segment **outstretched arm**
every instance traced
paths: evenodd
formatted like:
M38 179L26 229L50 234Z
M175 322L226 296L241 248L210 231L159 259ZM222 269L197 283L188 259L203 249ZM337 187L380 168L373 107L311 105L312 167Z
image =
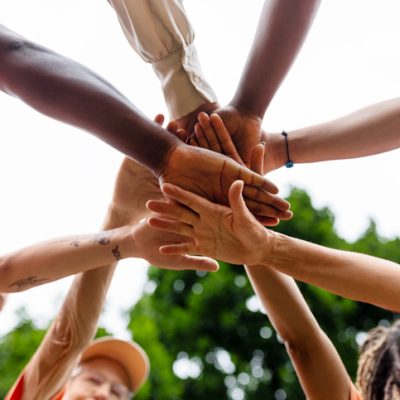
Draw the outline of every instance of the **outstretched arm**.
M234 97L228 105L216 111L220 115L228 129L245 164L249 165L253 148L260 142L261 134L261 125L264 114L280 85L290 68L306 36L319 5L320 0L266 0L261 15L252 47Z
M136 252L133 243L133 227L126 226L118 229L105 231L94 234L59 238L40 243L6 255L0 258L0 292L16 292L26 290L32 287L51 282L58 279L81 272L97 268L107 263L112 263L122 258L134 257Z
M116 264L114 259L108 265L77 275L57 316L53 322L40 346L23 372L24 378L24 395L23 400L49 398L62 388L79 358L80 354L89 343L95 332L98 319L104 304L105 298ZM187 269L202 269L208 271L215 271L218 267L215 261L201 257L177 256L162 256L158 251L159 245L186 239L176 234L166 235L156 230L138 223L140 219L146 216L145 202L150 194L159 196L160 192L156 187L154 177L142 166L127 158L123 162L117 177L113 198L104 225L104 229L114 229L120 225L136 224L132 234L132 243L137 257L144 257L162 268ZM114 255L116 259L124 256L122 248L117 248ZM143 176L148 176L149 180L142 180ZM131 185L125 185L129 181Z
M243 186L241 182L235 182L230 191L230 208L213 204L193 194L171 185L164 185L162 189L165 196L170 199L183 204L184 208L176 204L152 201L148 205L151 210L160 214L155 218L150 219L151 225L163 229L169 230L192 238L194 243L161 247L161 251L167 254L201 254L235 264L249 264L266 265L291 276L298 280L319 286L334 293L354 300L366 302L392 310L400 310L400 292L398 282L400 282L400 266L393 262L364 254L332 249L280 234L263 228L249 212L243 202L241 192ZM162 216L174 219L180 222L163 219Z
M324 400L329 398L341 400L349 400L352 383L340 357L331 341L321 329L303 297L294 280L290 277L264 265L247 266L246 271L251 281L253 287L275 329L284 342L288 353L291 359L307 399L314 400Z
M106 81L82 65L31 42L0 26L0 89L8 93L21 98L36 109L52 117L88 130L147 167L163 181L173 183L217 201L226 203L228 186L239 176L254 189L248 197L256 203L270 205L276 210L285 212L290 205L276 197L277 188L269 182L223 156L200 149L195 149L183 143L156 124L142 116L128 100Z
M396 98L368 106L343 117L313 126L295 130L288 132L288 142L290 157L294 163L307 163L331 160L355 158L372 155L400 148L400 99ZM283 166L287 160L287 156L284 137L279 133L266 136L268 150L264 162L266 172Z
M166 135L163 129L143 116L126 97L101 77L83 65L28 40L0 25L0 89L9 94L19 98L37 110L51 117L76 126L92 133L119 150L150 168L157 174L165 167L170 151L179 144L174 136Z

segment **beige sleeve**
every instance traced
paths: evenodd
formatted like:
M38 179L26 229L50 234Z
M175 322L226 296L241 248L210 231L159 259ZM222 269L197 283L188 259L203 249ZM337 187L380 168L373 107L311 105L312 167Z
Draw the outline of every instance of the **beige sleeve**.
M115 10L124 33L133 49L147 62L151 63L160 81L171 119L175 119L184 116L206 102L215 102L217 99L215 94L204 78L194 43L194 32L187 17L181 0L109 0Z

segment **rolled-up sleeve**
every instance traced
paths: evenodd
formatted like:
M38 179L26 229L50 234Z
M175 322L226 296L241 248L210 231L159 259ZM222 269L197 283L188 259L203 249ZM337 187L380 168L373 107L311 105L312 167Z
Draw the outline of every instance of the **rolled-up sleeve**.
M122 28L132 48L147 62L151 63L161 82L163 92L172 120L181 117L191 112L205 102L213 102L217 100L214 92L204 78L194 43L194 32L187 17L181 0L109 0L116 12Z

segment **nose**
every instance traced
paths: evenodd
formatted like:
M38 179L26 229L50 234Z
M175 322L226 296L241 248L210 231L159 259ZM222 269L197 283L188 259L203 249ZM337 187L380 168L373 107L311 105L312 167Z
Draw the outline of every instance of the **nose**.
M102 385L98 387L97 386L96 391L94 397L95 400L108 400L109 396L109 389L108 385Z

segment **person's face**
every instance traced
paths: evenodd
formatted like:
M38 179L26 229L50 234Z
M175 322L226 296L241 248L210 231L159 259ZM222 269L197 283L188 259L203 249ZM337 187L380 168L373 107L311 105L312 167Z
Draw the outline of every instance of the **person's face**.
M121 365L114 360L103 358L95 358L86 362L78 367L77 374L68 382L64 398L66 400L127 400L131 398L131 394L129 390L129 382L127 374Z

